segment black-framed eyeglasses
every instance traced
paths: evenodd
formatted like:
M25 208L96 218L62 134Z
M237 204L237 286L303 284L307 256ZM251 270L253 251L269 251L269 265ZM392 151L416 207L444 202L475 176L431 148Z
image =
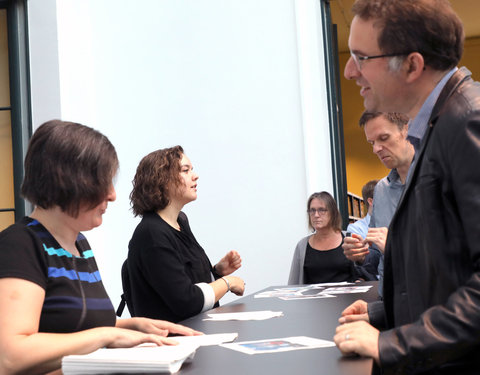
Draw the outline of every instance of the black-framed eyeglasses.
M327 213L329 209L323 208L314 209L316 208L311 208L306 211L312 216L314 216L316 212L317 213L320 215L323 215Z
M371 60L373 59L389 57L402 56L404 56L410 54L405 52L403 53L395 53L378 55L366 56L359 56L356 54L350 51L350 54L355 64L357 69L360 70L362 69L362 65L363 61Z

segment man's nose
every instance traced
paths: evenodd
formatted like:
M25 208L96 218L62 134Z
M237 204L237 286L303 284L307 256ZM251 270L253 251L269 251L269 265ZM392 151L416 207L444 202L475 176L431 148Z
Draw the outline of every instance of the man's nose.
M377 153L379 152L384 148L379 144L374 144L373 147L373 151L375 154L379 154Z
M347 61L344 71L344 75L346 79L351 80L356 78L360 76L360 72L357 67L354 61L352 56L350 56L350 57Z

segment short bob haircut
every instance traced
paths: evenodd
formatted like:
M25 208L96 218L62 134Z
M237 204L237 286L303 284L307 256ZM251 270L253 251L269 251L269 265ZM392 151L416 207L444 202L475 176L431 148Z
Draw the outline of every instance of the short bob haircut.
M182 147L177 145L173 147L159 150L152 152L144 157L140 162L137 168L133 182L133 189L130 195L131 204L134 216L142 216L146 213L151 212L156 212L165 208L170 203L170 195L169 188L182 186L180 177L181 167L180 163L184 152Z
M308 223L310 230L314 231L311 220L311 217L308 211L310 208L311 203L313 199L318 199L325 203L327 209L330 215L330 220L329 224L332 229L337 232L341 232L342 226L342 222L341 215L338 208L335 200L332 195L325 191L317 192L312 194L309 198L307 202L307 207Z
M25 174L21 189L22 196L33 204L44 209L48 209L56 206L74 218L78 217L80 209L91 209L101 203L108 195L114 178L117 172L119 164L115 149L107 137L92 128L76 123L57 120L51 120L41 125L35 132L30 141L24 163Z
M426 65L438 71L450 70L458 64L463 54L464 36L463 24L447 0L356 0L352 7L353 14L364 20L374 20L374 26L380 29L377 42L382 54L408 53L417 52L423 56Z

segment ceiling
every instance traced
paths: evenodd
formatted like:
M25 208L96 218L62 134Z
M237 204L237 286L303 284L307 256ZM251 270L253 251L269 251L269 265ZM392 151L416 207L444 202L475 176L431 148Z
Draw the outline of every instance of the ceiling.
M331 8L332 22L337 24L338 32L339 52L348 52L348 37L351 20L353 19L350 9L355 0L330 0ZM480 37L480 24L478 17L480 14L480 1L476 0L450 0L451 5L464 23L466 38Z

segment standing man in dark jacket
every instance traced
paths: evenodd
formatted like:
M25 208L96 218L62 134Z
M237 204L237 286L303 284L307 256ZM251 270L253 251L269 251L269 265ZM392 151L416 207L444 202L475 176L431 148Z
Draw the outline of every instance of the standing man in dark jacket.
M352 55L345 68L345 78L356 80L368 111L403 112L410 118L409 135L416 151L405 189L389 228L385 253L384 301L368 304L359 300L344 310L334 339L341 352L371 356L386 373L474 374L480 371L480 237L480 85L472 80L468 69L455 67L462 56L464 35L461 22L446 0L357 0L353 6L354 18L350 29L349 45Z

